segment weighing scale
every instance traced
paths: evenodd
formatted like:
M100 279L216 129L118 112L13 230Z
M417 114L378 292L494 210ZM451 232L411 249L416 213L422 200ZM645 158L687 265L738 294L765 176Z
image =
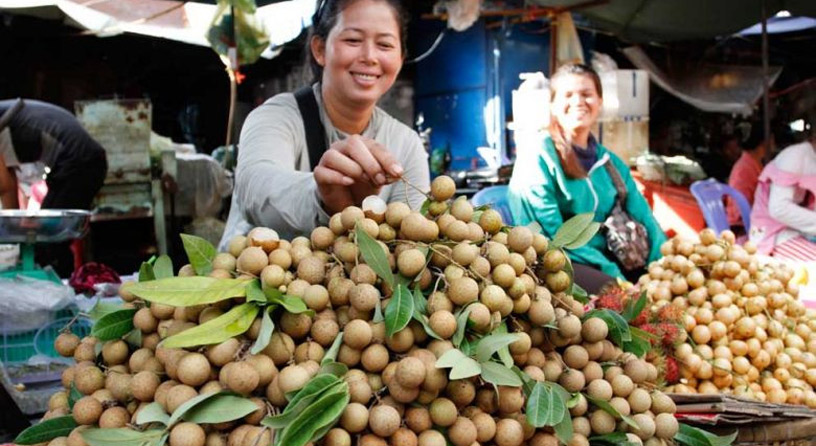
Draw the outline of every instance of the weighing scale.
M34 260L35 243L54 243L65 242L81 238L87 233L89 225L91 212L83 210L38 210L34 211L20 210L0 210L0 243L15 243L20 244L20 261L15 268L0 272L0 278L11 278L22 276L42 280L49 280L57 283L61 283L56 273L51 269L41 269Z

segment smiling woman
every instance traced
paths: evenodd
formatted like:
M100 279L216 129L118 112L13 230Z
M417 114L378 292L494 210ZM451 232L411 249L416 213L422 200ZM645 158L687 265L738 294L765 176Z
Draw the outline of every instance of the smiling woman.
M285 238L306 234L319 225L327 225L330 214L352 205L359 206L368 195L378 195L387 202L401 201L418 210L425 197L414 189L398 183L402 179L422 190L429 190L427 155L416 132L399 122L377 107L377 102L393 85L402 67L405 53L405 16L397 0L323 0L316 10L307 49L315 83L295 93L280 94L268 100L249 115L241 133L235 190L227 226L220 247L225 248L232 237L246 232L254 226L265 226L276 230Z
M608 220L625 212L633 221L643 226L647 235L648 255L644 255L644 260L651 261L660 257L660 245L667 239L656 222L647 203L636 187L626 164L600 144L591 133L591 128L597 121L602 105L602 91L600 79L592 69L584 65L573 64L563 66L556 71L551 80L551 124L538 150L522 151L516 161L509 188L509 202L514 221L521 226L537 221L551 239L563 222L578 214L593 213L595 222L613 224ZM567 253L576 264L599 270L602 274L577 266L575 280L590 292L597 290L603 282L615 277L634 279L639 275L638 268L630 269L620 261L620 254L610 250L606 232L602 229L588 244Z

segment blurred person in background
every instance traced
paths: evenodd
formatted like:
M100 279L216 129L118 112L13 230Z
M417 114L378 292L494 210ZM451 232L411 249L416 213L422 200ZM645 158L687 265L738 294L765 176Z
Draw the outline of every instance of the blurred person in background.
M816 261L816 133L812 130L806 141L786 147L769 163L763 169L759 177L751 217L750 239L758 245L758 252L780 258L802 261Z
M754 195L764 163L771 152L774 144L773 135L768 145L764 139L764 133L761 122L752 122L741 138L739 143L742 148L742 153L732 169L728 179L728 184L743 195L752 207L754 202ZM737 236L745 235L745 228L736 200L727 199L727 218L732 230Z
M617 173L628 193L622 207L635 220L644 226L648 235L649 250L647 263L660 257L660 246L666 238L653 216L650 208L632 179L630 170L619 157L597 142L590 130L597 121L602 106L602 88L598 74L585 65L571 64L560 67L553 76L551 82L551 117L550 126L542 145L536 150L523 151L516 163L509 186L509 204L516 225L526 225L534 221L540 224L545 235L551 239L563 222L578 214L593 213L595 222L604 223L615 208L618 193L609 169ZM576 282L591 293L596 292L606 283L617 278L637 279L642 270L624 271L607 246L607 241L602 233L598 233L584 246L566 252L574 264Z

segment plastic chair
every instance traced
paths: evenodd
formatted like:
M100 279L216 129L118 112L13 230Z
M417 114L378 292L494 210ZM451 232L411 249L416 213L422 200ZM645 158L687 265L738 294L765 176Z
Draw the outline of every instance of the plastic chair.
M750 232L750 220L751 206L743 195L735 189L712 178L706 180L696 181L690 186L690 191L697 201L708 227L718 233L730 228L724 203L723 197L727 195L736 200L742 219L746 234Z
M489 205L501 214L504 224L509 225L513 225L513 219L510 211L509 204L507 200L508 186L504 185L500 185L498 186L492 186L481 189L471 198L471 203L475 206Z

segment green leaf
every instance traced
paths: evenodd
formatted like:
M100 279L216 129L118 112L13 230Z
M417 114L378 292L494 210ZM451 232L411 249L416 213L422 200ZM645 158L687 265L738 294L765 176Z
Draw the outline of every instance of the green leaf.
M484 212L484 209L479 209L477 210L475 209L471 217L471 222L479 223L478 222Z
M542 233L543 229L541 225L538 221L532 221L532 222L526 225L526 227L530 229L534 234L538 234Z
M145 282L152 281L156 279L153 269L152 264L147 262L142 262L139 270L138 279L139 283Z
M415 286L413 292L414 306L414 310L415 314L417 313L425 315L427 310L427 301L421 291L419 286Z
M277 289L267 288L264 292L269 303L274 304L281 305L287 312L295 314L305 313L311 316L314 316L314 311L309 309L302 298L293 296L285 295Z
M451 341L455 347L459 347L464 339L466 331L466 327L468 322L468 318L471 311L470 304L460 310L456 316L457 327L456 331L452 337Z
M587 394L584 394L585 398L591 403L613 416L618 419L622 420L627 424L636 429L640 428L639 427L632 417L623 415L619 412L608 402L602 399L596 398L591 396Z
M45 443L57 437L68 436L77 425L72 416L68 415L49 419L41 422L26 429L15 438L14 444L19 445L34 445L40 443Z
M625 342L632 342L632 337L628 322L618 313L608 309L595 309L585 314L584 319L585 320L591 317L596 317L600 318L606 322L608 327L610 336L615 344L622 347Z
M263 304L267 303L267 296L261 287L260 280L258 279L254 279L246 282L246 297L248 302L257 302Z
M133 329L133 317L137 310L135 309L122 309L105 315L98 320L91 329L91 336L95 337L100 341L105 341L119 339Z
M463 352L455 348L450 349L441 355L437 360L435 364L435 368L450 368L455 366L459 362L463 360L467 357Z
M155 278L158 279L173 277L174 275L174 270L173 266L172 261L168 255L162 255L158 257L153 265L153 270Z
M320 397L307 407L288 425L276 436L275 445L294 446L302 446L312 441L316 433L326 426L334 424L342 414L350 399L347 383L342 383L338 388Z
M424 216L428 216L429 210L430 204L431 206L431 199L426 199L421 206L420 211L420 213Z
M596 234L600 228L600 223L596 222L592 222L572 241L562 246L566 249L573 250L581 247L587 244Z
M237 279L220 279L202 276L194 276L192 277L176 277L141 283L133 284L129 289L133 294L147 301L178 307L185 307L213 303L236 297L246 297L246 281Z
M134 328L124 336L124 340L132 347L135 349L141 348L142 342L142 333L140 329Z
M340 332L333 342L329 349L326 352L324 356L321 361L321 365L323 365L336 360L337 355L342 344L343 332Z
M572 289L572 295L574 299L583 304L589 303L589 296L586 290L582 288L579 284L573 282Z
M262 318L260 330L257 338L250 351L253 355L257 354L265 349L269 343L274 330L274 323L271 318L269 313L273 310L273 307L266 307L262 313Z
M514 333L496 333L488 336L480 340L476 349L476 359L482 363L487 361L497 352L502 348L507 346L519 339L519 335Z
M164 431L160 429L153 429L141 432L126 428L91 428L81 432L82 439L91 446L143 446L159 439L164 435Z
M284 410L285 413L297 411L299 407L304 407L310 403L314 398L329 390L342 382L342 378L329 374L319 374L308 381L304 387L297 391Z
M208 274L212 271L212 262L216 254L216 249L210 242L200 237L185 234L181 234L182 242L190 263L197 274L201 276Z
M166 348L181 348L205 345L216 344L243 333L249 329L258 313L259 307L252 303L245 303L231 309L232 310L205 323L183 331L165 339L160 345Z
M481 377L486 381L497 386L504 386L521 387L523 384L522 380L509 368L496 362L488 361L480 364L481 368Z
M568 409L571 409L577 406L581 399L581 395L580 392L577 392L571 396L567 401L566 405Z
M214 397L206 400L192 408L181 417L186 421L198 424L211 423L223 423L241 418L257 410L258 406L252 400L240 396L221 393L219 393Z
M427 335L435 339L444 340L440 336L433 331L429 324L429 320L427 316L416 311L414 311L412 318L421 324L423 328Z
M568 411L563 419L557 423L553 426L555 433L557 437L562 444L568 444L572 438L574 433L573 429L572 420ZM529 421L529 415L528 418Z
M385 319L386 335L390 337L407 326L411 319L414 311L414 301L410 291L405 285L398 285L391 297L388 305L385 310Z
M511 369L523 382L522 388L528 400L537 381L533 380L528 374L522 371L519 367L514 365Z
M123 307L119 304L112 303L108 302L104 302L100 299L97 299L96 303L88 313L88 317L94 321L98 320L102 317L110 313L123 309Z
M648 300L645 289L637 300L632 299L628 300L622 313L623 318L627 321L630 322L640 315L643 310L647 304Z
M80 399L84 396L81 392L80 393L73 382L72 382L71 386L69 390L67 398L68 400L69 409L73 409L74 404Z
M170 417L165 411L161 404L156 402L152 402L140 410L136 420L136 425L142 425L157 422L167 427Z
M480 364L470 357L466 357L461 361L453 366L448 377L452 380L467 378L478 375L482 372L482 368Z
M381 299L376 301L374 313L372 320L375 323L379 323L384 321L384 317L382 311Z
M590 444L601 444L613 446L634 446L637 444L629 441L625 433L621 432L613 432L613 433L602 435L589 437Z
M498 349L498 354L501 361L508 368L514 366L514 361L507 345ZM505 323L501 323L494 331L494 333L507 333L507 328Z
M361 254L364 260L384 282L388 284L391 289L395 289L395 280L388 261L388 258L380 245L370 236L365 231L358 222L355 232L355 239L358 245Z
M543 382L536 382L530 395L527 401L526 410L527 420L532 426L536 427L553 426L560 422L564 417L566 406L553 392L552 388Z
M578 214L569 219L558 229L550 243L550 245L558 248L565 247L566 245L576 241L592 222L594 217L594 213L584 213L582 214Z
M676 443L686 446L729 446L734 442L737 436L738 431L726 436L718 436L698 428L690 426L684 423L680 423L678 431L674 438Z
M172 426L184 416L189 410L207 400L215 397L221 393L215 391L214 393L210 393L199 395L187 401L178 407L171 415L167 425Z
M335 361L331 361L324 364L322 364L318 372L332 375L339 377L343 377L349 370L347 365Z

